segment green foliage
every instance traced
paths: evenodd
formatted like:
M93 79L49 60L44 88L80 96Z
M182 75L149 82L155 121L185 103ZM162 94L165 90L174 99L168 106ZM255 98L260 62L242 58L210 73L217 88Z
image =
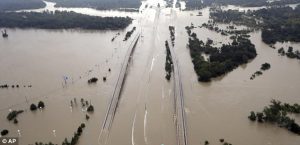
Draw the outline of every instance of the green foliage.
M37 110L37 106L35 104L31 104L30 109L32 111L33 111Z
M18 115L24 112L23 110L19 110L19 111L14 110L12 111L7 115L7 119L10 121L15 119L15 117L16 119Z
M35 145L58 145L53 143L52 142L46 143L39 142L35 142ZM63 145L64 145L64 144L63 143Z
M46 6L45 3L44 3L40 0L0 0L0 12L3 11L11 11L27 9L35 9L42 8Z
M247 117L252 121L256 121L256 116L254 112L255 111L251 111L249 116Z
M236 24L246 25L247 26L257 28L261 28L262 32L261 36L263 41L268 44L273 44L277 42L289 41L300 42L300 14L299 16L300 10L300 6L297 6L294 10L290 7L280 6L282 7L273 7L265 9L262 9L254 11L240 12L236 10L229 10L227 11L217 10L211 13L210 15L212 19L217 22L230 23L232 22ZM291 58L296 56L291 53ZM256 21L260 19L262 21Z
M205 144L205 145L209 145L209 143L206 139Z
M192 33L190 36L188 46L190 49L190 54L192 58L192 61L194 65L194 69L198 76L198 81L206 82L211 80L211 78L217 77L225 74L231 71L235 68L242 64L247 63L251 59L255 58L257 54L256 55L256 50L254 45L247 39L240 36L236 38L236 45L229 44L225 45L224 44L219 48L211 46L211 42L207 42L206 44L198 39L196 34ZM209 56L209 58L206 62L203 57L203 53Z
M287 103L282 104L280 101L272 100L270 105L265 107L262 112L257 112L256 117L257 115L257 121L262 123L264 122L268 122L274 124L275 122L278 126L283 127L296 134L299 134L300 136L300 127L293 119L286 115L289 113L294 113L299 114L300 112L300 105L298 104L291 105ZM252 111L250 116L252 115L253 111Z
M85 124L83 122L77 129L76 133L75 131L73 138L72 136L70 143L66 137L62 143L62 145L75 145L78 143L79 139L79 137L80 137L82 133L84 128L85 128ZM54 144L50 142L49 144L45 144L40 142L41 143L36 142L35 145L54 145Z
M285 51L284 48L280 47L282 48L278 49L278 53L282 55L283 57L285 55Z
M119 9L122 8L139 8L141 1L139 0L101 0L50 0L48 1L57 2L56 7L90 7L95 8L101 10Z
M90 118L86 113L85 119L86 117L86 120L89 120Z
M94 112L94 108L93 105L91 105L87 108L87 112Z
M5 129L1 131L1 136L6 136L9 132L9 131Z
M264 63L263 65L262 63L260 70L255 72L256 73L252 74L253 75L249 78L252 80L258 76L262 75L264 73L261 71L265 71L269 69L270 69L271 65L268 63Z
M269 63L265 63L261 65L261 70L265 71L266 70L270 69L271 65Z
M88 80L88 84L96 83L98 80L98 78L94 77Z
M172 71L173 69L172 64L173 66L173 62L171 54L170 49L168 42L169 41L165 41L166 53L166 57L165 68L166 74L165 78L168 80L170 80Z
M18 120L15 118L13 122L14 124L18 124Z
M222 144L224 141L224 139L219 139L219 140Z
M175 27L173 26L169 26L170 36L172 44L173 48L174 47L175 41Z
M33 12L19 12L21 13L13 12L4 13L6 12L0 12L0 27L15 28L30 28L53 29L66 29L79 28L83 29L106 30L108 29L113 30L117 30L126 28L132 21L132 19L128 17L124 18L118 17L104 17L92 16L80 14L74 12L58 11L53 12L45 12L41 13Z
M186 4L187 9L199 9L203 8L207 6L216 5L237 5L246 7L250 7L267 6L280 6L288 4L295 4L300 2L300 0L276 0L272 1L264 0L183 0L187 3Z

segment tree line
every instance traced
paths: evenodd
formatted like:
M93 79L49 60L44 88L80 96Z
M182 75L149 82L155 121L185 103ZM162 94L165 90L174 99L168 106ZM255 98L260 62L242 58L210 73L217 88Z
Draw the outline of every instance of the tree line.
M242 64L248 63L248 61L256 57L257 53L255 47L249 39L239 36L230 44L224 44L219 48L212 46L213 40L209 39L205 44L201 39L200 41L195 33L191 33L190 38L189 36L188 46L190 50L190 54L192 58L192 62L194 65L194 69L198 76L198 81L205 82L209 81L213 78L223 75L231 71L237 67ZM204 59L203 55L209 56L207 61Z
M246 25L246 26L255 28L259 28L263 31L261 35L263 42L269 44L273 44L277 42L292 41L296 42L300 42L300 14L299 16L300 10L299 4L295 9L287 6L282 6L266 8L254 11L240 12L236 10L227 10L229 11L217 10L211 12L210 16L214 21L224 23L230 23L232 22L236 24Z

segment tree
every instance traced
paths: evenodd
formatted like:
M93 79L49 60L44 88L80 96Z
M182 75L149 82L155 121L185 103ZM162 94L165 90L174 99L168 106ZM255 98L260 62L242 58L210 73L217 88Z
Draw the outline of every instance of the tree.
M37 106L35 104L31 104L30 109L32 111L33 111L37 110Z
M93 105L90 105L87 109L88 112L94 112L94 108Z
M39 101L38 106L38 108L42 109L45 108L45 105L43 101Z
M251 115L247 117L252 121L256 121L256 116L253 110L252 112L251 110L250 114Z

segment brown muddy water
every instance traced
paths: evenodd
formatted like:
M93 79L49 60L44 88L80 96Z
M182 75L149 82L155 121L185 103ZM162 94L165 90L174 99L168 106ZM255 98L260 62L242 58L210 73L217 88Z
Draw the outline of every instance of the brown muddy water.
M253 123L249 121L247 117L250 111L261 111L273 98L290 103L300 103L299 93L300 85L300 61L277 55L277 51L262 42L259 31L251 33L251 41L256 47L258 55L253 61L236 69L224 76L216 79L209 83L199 83L192 64L189 50L186 46L188 39L185 27L193 23L196 27L208 21L209 13L208 8L201 10L204 16L196 16L199 11L180 11L174 8L164 8L164 1L148 0L142 4L139 15L127 29L122 31L47 30L31 29L8 29L9 38L0 40L0 84L20 84L20 88L0 89L0 129L9 129L9 136L19 136L22 145L30 144L36 141L61 143L65 137L70 138L76 130L80 123L85 122L87 126L79 142L80 145L99 144L99 138L108 103L111 96L128 47L133 37L127 41L122 41L126 32L135 26L140 30L133 33L141 32L141 37L134 52L129 67L115 117L110 130L106 145L172 145L176 144L176 130L174 121L173 80L168 83L165 79L165 51L164 40L170 41L168 26L171 25L175 26L175 49L180 67L184 93L188 141L189 145L203 144L206 139L212 144L219 144L219 139L223 138L234 145L299 145L300 137L274 125ZM202 41L212 37L217 42L230 43L229 38L203 28L192 29ZM90 120L85 120L86 111L80 105L70 108L70 102L75 97L79 103L81 98L91 101L95 108L95 112L90 115ZM19 122L16 126L5 119L10 109L25 109L26 111L18 117ZM271 63L271 69L253 80L248 79L265 62ZM36 103L42 99L47 107L42 111L32 112L28 110L31 103ZM94 76L100 79L96 85L88 85L87 80ZM300 45L292 42L293 49L299 49ZM276 44L276 47L289 46L289 42L285 44ZM111 42L112 37L121 32L115 41ZM64 75L68 77L67 84L63 79ZM107 76L107 82L102 81L103 76ZM162 4L160 8L156 7L158 2ZM32 88L22 86L32 84ZM147 3L149 8L144 8ZM299 116L294 117L299 121ZM109 67L112 71L108 72Z

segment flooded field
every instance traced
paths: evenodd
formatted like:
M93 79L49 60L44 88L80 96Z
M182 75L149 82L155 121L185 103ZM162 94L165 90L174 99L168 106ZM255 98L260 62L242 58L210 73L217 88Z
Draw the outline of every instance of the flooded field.
M260 111L273 99L277 99L283 102L294 103L300 103L299 93L300 85L300 61L277 55L277 49L282 46L284 47L293 46L296 51L300 49L300 43L276 44L275 50L261 41L260 31L252 32L250 39L255 46L258 54L256 58L249 63L239 67L233 71L208 83L198 83L187 45L189 39L184 27L192 24L200 26L209 20L209 8L201 9L203 16L196 16L199 11L181 11L177 8L165 8L165 1L148 0L142 4L139 13L133 13L134 22L126 30L120 31L50 30L30 29L8 29L9 38L0 40L0 84L20 85L19 88L0 89L0 128L6 128L10 131L9 136L19 136L21 144L32 144L37 141L60 143L66 138L70 138L82 122L87 124L79 143L81 145L94 144L121 145L152 145L156 144L173 145L177 143L176 136L174 101L174 79L169 82L165 79L165 61L166 57L165 40L170 41L169 25L175 26L175 43L174 47L180 68L185 104L188 144L192 145L203 144L206 139L212 144L219 144L219 139L223 138L234 145L299 145L300 137L274 125L249 122L248 116L250 111ZM128 47L138 33L141 35L130 61L126 77L114 119L108 137L104 143L100 142L101 130L109 102L113 93ZM197 27L191 31L196 32L199 39L205 41L210 38L217 42L230 43L230 38L204 28ZM87 121L84 116L89 113L79 105L71 107L69 102L75 98L78 102L82 98L92 103L95 108L95 113L89 114L91 118ZM11 109L15 110L24 109L24 113L17 117L20 122L16 125L7 121L6 117ZM249 78L265 62L271 63L271 69L253 80ZM42 111L32 112L28 109L31 103L36 103L41 100L45 102L46 108ZM135 25L138 29L128 41L123 41L126 31L131 30ZM103 16L100 12L91 12L85 9L77 9L80 13ZM99 77L98 84L88 85L86 81L92 77ZM121 33L114 41L110 41L117 33ZM115 12L119 16L123 16L123 12ZM107 81L103 82L101 77L107 77ZM294 116L298 122L300 116ZM111 67L111 72L107 71Z

